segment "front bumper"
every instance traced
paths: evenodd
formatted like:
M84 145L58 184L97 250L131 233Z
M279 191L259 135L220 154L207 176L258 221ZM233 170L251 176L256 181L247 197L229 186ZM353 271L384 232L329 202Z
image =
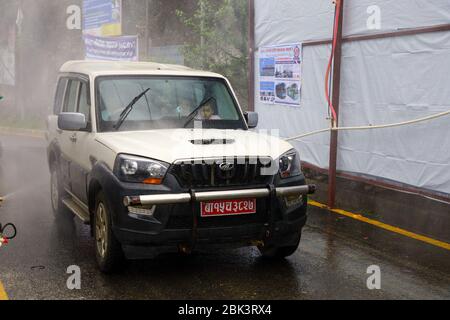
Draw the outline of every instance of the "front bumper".
M315 187L306 185L304 175L286 179L275 179L268 184L250 185L246 188L201 189L194 190L181 188L174 177L169 174L166 178L164 184L155 186L121 182L106 166L98 165L93 172L91 178L97 180L107 196L106 200L112 215L113 231L117 238L123 245L132 246L162 246L206 244L226 244L242 246L250 243L274 241L278 245L282 245L290 242L293 235L298 235L306 221L307 201L307 194L314 192ZM256 198L256 214L231 216L220 216L212 218L202 218L200 212L200 203L215 200L237 200L247 198ZM295 198L297 202L287 204L286 198ZM140 214L141 208L151 215Z
M270 188L260 188L256 189L249 189L235 190L219 191L199 192L193 191L190 193L167 194L153 195L127 196L123 199L125 207L141 206L147 206L164 205L188 203L192 201L203 201L226 200L252 198L264 198L269 196L271 192ZM315 193L316 187L315 185L305 185L301 186L281 187L273 189L277 197L281 197L306 195Z
M116 230L117 236L126 243L131 243L137 245L155 245L186 244L192 247L198 244L232 244L245 246L257 243L261 244L274 243L278 245L289 245L296 242L298 233L306 222L306 195L314 193L316 188L314 185L303 185L299 186L274 187L232 190L206 191L198 192L194 190L188 193L128 196L123 197L124 206L131 212L131 208L149 208L173 206L180 208L184 207L186 214L191 220L182 228L178 229L164 228L157 234L142 232L131 232L131 230ZM258 214L261 219L239 223L237 219L244 219L244 217L237 216L233 217L216 217L217 224L206 225L199 219L199 202L246 199L248 198L256 198L260 209ZM303 197L303 201L294 208L281 208L281 200L291 196ZM235 218L237 223L231 225L221 225L220 219L224 222ZM286 214L280 214L282 210Z

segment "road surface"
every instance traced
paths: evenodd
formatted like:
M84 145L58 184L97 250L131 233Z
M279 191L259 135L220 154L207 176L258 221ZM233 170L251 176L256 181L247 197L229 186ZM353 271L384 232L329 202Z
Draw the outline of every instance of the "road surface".
M15 222L20 233L8 246L0 247L0 279L10 299L450 299L450 251L439 248L313 207L309 208L309 219L304 231L300 249L291 257L281 262L268 262L260 258L258 251L253 248L202 251L189 257L184 257L174 253L167 253L150 260L130 261L123 272L115 275L103 275L96 268L93 242L88 227L75 220L55 220L51 209L49 190L49 176L45 151L45 141L37 138L0 135L0 140L3 145L3 155L0 161L0 195L8 195L6 203L0 210L0 223ZM66 283L69 275L65 272L71 264L81 267L81 290L68 290ZM381 290L368 290L366 282L368 277L367 268L373 265L379 266L381 273Z

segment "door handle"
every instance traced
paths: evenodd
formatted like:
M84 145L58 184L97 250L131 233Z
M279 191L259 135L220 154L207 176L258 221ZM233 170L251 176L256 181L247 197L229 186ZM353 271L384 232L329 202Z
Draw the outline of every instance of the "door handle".
M74 143L77 142L77 134L75 133L70 137L70 141Z

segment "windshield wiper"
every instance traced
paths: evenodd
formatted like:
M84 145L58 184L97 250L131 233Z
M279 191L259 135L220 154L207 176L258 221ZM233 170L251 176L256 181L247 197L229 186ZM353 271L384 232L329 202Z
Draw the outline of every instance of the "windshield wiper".
M148 88L145 90L133 99L124 109L120 115L120 116L118 120L114 126L114 129L119 130L123 123L126 119L132 110L134 106L151 88Z
M195 117L198 113L200 109L211 101L216 101L216 99L214 97L210 97L205 99L187 116L186 121L183 126L183 128L187 128L186 127Z

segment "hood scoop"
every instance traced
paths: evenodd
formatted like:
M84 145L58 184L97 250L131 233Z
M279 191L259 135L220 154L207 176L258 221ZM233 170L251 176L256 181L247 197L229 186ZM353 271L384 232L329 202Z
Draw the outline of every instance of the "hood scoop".
M231 144L235 143L235 140L231 139L199 139L197 140L190 140L191 143L195 145L224 145Z

